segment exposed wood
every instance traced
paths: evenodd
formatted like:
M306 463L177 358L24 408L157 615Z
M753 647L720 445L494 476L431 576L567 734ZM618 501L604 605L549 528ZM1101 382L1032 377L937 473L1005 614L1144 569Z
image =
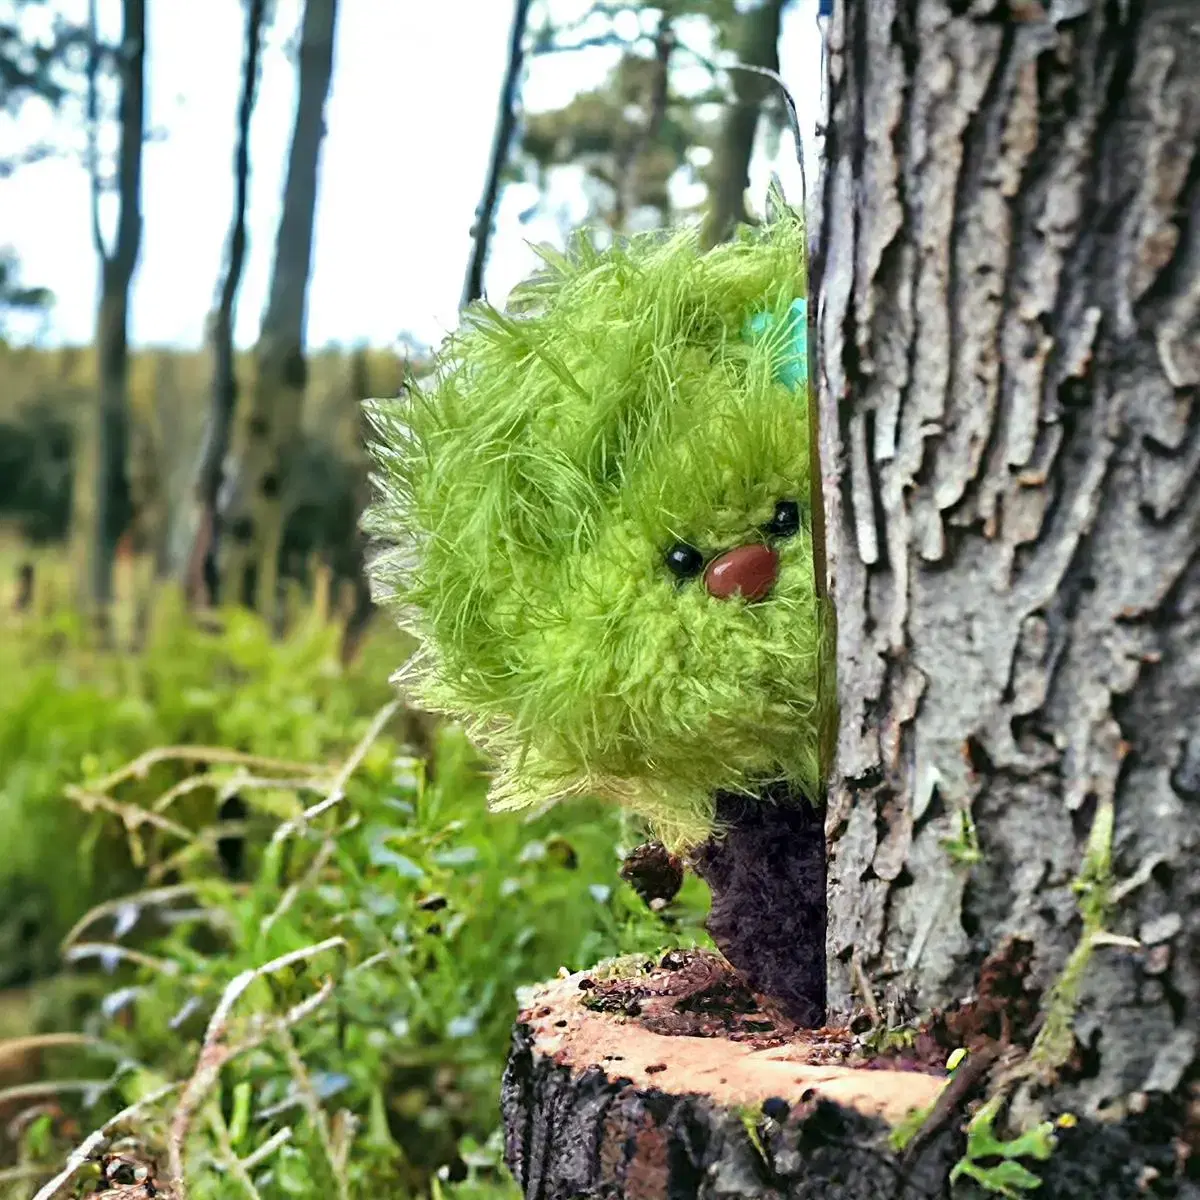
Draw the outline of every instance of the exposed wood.
M934 1042L880 1056L846 1030L798 1031L740 989L740 982L715 955L670 951L657 965L628 960L570 976L533 990L523 1001L502 1086L506 1160L528 1200L831 1200L982 1200L987 1194L966 1179L950 1190L947 1179L967 1147L959 1127L994 1057L984 1054L946 1080ZM1175 1168L1177 1149L1163 1138L1163 1110L1151 1104L1136 1123L1114 1128L1086 1119L1059 1131L1050 1162L1037 1165L1044 1182L1038 1194L1054 1200L1127 1200L1140 1195L1188 1198L1194 1191L1156 1188ZM942 1113L925 1135L894 1149L892 1131L911 1111Z
M840 745L827 816L830 849L830 1010L845 1014L854 1000L856 967L892 1018L933 1009L974 988L983 958L1009 933L1029 938L1044 1024L1033 1057L1013 1075L1016 1125L1066 1110L1111 1122L1102 1138L1144 1161L1166 1146L1147 1194L1171 1195L1198 1136L1187 1115L1200 1058L1200 115L1200 5L1172 0L1011 4L941 0L876 0L838 5L831 26L831 97L821 243L822 454L830 563L839 618Z
M909 1185L898 1189L904 1175L886 1144L888 1129L913 1109L930 1105L944 1086L944 1075L906 1065L863 1066L846 1031L796 1034L791 1024L757 1007L721 959L696 952L671 952L650 972L633 962L564 978L531 993L520 1015L502 1088L507 1160L528 1200L559 1200L617 1196L632 1200L687 1200L694 1197L843 1197L934 1196L953 1159L953 1137L933 1138L908 1171Z
M947 1081L928 1045L880 1057L845 1029L799 1032L740 990L739 980L714 955L673 951L658 966L629 960L557 980L524 996L502 1085L506 1159L527 1200L911 1200L982 1200L989 1195L965 1178L951 1190L947 1180L966 1147L960 1128L967 1106L976 1101L992 1058L983 1054L975 1071L971 1059ZM1111 1128L1086 1118L1057 1132L1058 1143L1049 1162L1037 1165L1046 1200L1129 1200L1137 1196L1192 1197L1195 1190L1156 1187L1173 1172L1178 1150L1163 1136L1163 1109L1149 1104L1138 1125ZM940 1112L943 1118L904 1149L893 1149L891 1132L910 1110Z

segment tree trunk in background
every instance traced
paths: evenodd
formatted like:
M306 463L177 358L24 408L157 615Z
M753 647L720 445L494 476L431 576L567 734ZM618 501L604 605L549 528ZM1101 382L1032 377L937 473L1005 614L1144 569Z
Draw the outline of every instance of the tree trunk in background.
M225 271L211 325L213 368L211 405L196 483L196 523L185 571L185 591L191 604L209 605L216 599L214 555L217 537L217 507L223 467L228 449L237 396L233 333L237 295L241 280L247 246L246 211L249 175L249 132L260 68L260 53L267 0L248 0L246 7L245 51L237 120L237 143L234 162L235 200L229 236Z
M155 580L160 583L178 574L177 566L182 552L178 549L179 513L186 513L193 481L191 454L189 450L190 434L187 407L179 380L179 363L173 354L155 354L153 384L153 441L158 473L159 520L151 532Z
M749 71L733 71L730 76L734 97L727 109L719 131L707 177L709 186L709 204L701 231L702 242L708 248L730 237L737 224L746 221L745 192L749 182L749 168L762 105L774 85L770 80ZM734 46L739 63L779 71L778 48L782 12L787 0L760 0L755 6L738 15Z
M359 348L353 354L350 364L349 390L357 408L352 460L356 471L354 511L360 514L364 512L371 498L370 463L366 448L371 432L362 403L373 396L369 359L365 348ZM347 666L353 661L375 610L367 572L369 547L369 538L356 524L350 556L352 563L352 602L346 614L340 651L342 663Z
M101 288L96 331L98 395L85 478L90 475L90 492L78 509L79 533L85 542L87 598L97 620L104 623L111 603L116 545L131 516L128 470L129 415L127 334L129 291L138 259L141 235L141 172L144 119L145 0L123 0L123 31L119 57L119 108L120 136L117 170L120 209L115 244L108 250L99 222L100 170L95 151L99 57L94 1L89 10L90 42L88 78L88 112L94 241L101 265Z
M1037 1039L1006 1077L1020 1120L1065 1110L1112 1124L1092 1142L1095 1159L1113 1170L1104 1187L1046 1187L1053 1196L1158 1194L1200 1139L1200 392L1200 9L1184 1L1026 3L862 0L838 6L831 32L831 109L824 180L820 328L825 388L821 433L830 562L839 619L840 748L828 806L830 1006L836 1014L862 998L897 1017L946 1005L977 987L982 960L1015 934L1033 947L1025 991L1041 1016L1013 1040Z
M671 58L676 42L668 14L664 13L659 17L659 26L655 36L654 70L651 79L650 93L646 101L646 121L638 136L631 140L618 156L614 173L616 191L612 227L618 233L627 232L628 222L637 207L639 158L657 141L666 114L670 89L670 74Z
M306 0L300 41L298 99L268 302L256 348L254 385L240 420L222 486L219 516L221 535L217 556L221 598L225 602L257 607L269 616L275 613L288 458L300 428L307 375L304 342L307 292L310 273L320 146L324 132L324 109L331 81L337 0Z
M489 245L499 199L502 175L508 159L509 149L516 126L516 108L523 58L523 46L531 0L516 0L509 41L508 60L490 158L485 179L483 195L475 216L472 253L468 264L461 307L483 297L483 281Z

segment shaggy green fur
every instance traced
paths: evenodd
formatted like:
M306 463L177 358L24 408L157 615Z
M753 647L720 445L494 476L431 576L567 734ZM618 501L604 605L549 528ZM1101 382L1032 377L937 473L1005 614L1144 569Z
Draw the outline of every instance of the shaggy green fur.
M459 718L499 765L489 797L496 808L511 809L584 793L614 799L649 818L664 841L682 847L710 834L715 790L743 791L785 777L815 800L821 779L825 689L818 688L823 637L812 569L808 389L799 378L804 332L805 248L801 219L786 210L769 226L701 255L694 232L643 237L601 253L581 238L568 257L544 252L546 270L514 292L507 315L478 305L444 348L432 387L372 406L379 495L366 526L395 547L376 562L374 578L424 647L401 675L421 705ZM760 531L781 499L798 501L804 517L800 534L775 542L781 556L780 578L764 603L712 599L698 577L681 583L664 566L664 553L679 540L706 554L768 538Z

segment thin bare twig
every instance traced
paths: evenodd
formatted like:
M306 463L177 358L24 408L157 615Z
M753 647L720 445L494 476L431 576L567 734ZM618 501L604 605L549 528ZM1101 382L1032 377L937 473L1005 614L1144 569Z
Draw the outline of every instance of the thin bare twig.
M902 1162L906 1165L914 1161L917 1151L952 1120L970 1094L982 1081L1001 1054L1001 1046L991 1045L979 1047L969 1052L967 1059L955 1071L937 1098L925 1120L905 1145Z
M313 820L341 802L345 795L345 788L349 780L361 764L372 745L401 706L400 700L395 698L378 711L363 737L335 776L329 793L319 802L306 809L300 817L280 825L273 836L271 844L278 844L293 834L303 829Z
M140 825L148 825L186 841L192 841L195 836L192 830L159 814L135 804L119 802L103 792L68 784L64 789L64 794L86 812L91 812L97 809L119 817L129 833L133 833Z
M168 1139L169 1170L173 1181L179 1189L181 1200L185 1200L183 1149L193 1119L228 1061L265 1040L278 1026L273 1024L231 1047L224 1041L234 1006L254 981L282 969L313 958L329 950L346 947L345 938L331 937L317 944L288 953L259 966L243 971L229 983L210 1018L194 1072L186 1084L171 1123ZM334 983L330 980L312 996L293 1007L281 1020L287 1026L305 1018L331 994Z
M66 1047L89 1047L116 1057L123 1057L125 1053L122 1049L92 1035L73 1032L59 1032L30 1035L0 1040L0 1062L26 1054L33 1051Z
M107 1138L110 1132L179 1089L179 1083L172 1083L156 1090L122 1110L94 1131L72 1152L62 1170L44 1185L35 1195L34 1200L51 1200L66 1182L84 1165Z
M796 155L801 174L802 211L807 212L807 185L802 136L797 108L793 95L777 71L762 66L742 63L731 63L725 69L734 71L739 70L758 74L772 80L779 89L784 99L789 125L795 141Z
M0 1185L12 1182L20 1182L43 1178L52 1173L49 1169L35 1165L24 1165L0 1169Z
M3 1128L9 1143L15 1145L20 1142L31 1125L41 1117L49 1117L52 1121L61 1116L61 1107L53 1101L47 1101L40 1104L28 1105L20 1108L15 1115ZM48 1175L53 1173L49 1169L44 1173Z
M312 777L296 778L266 777L237 773L225 779L216 779L206 773L189 776L171 787L156 800L152 807L154 812L163 812L178 799L194 791L211 788L224 798L233 793L245 790L324 791L328 784L326 780Z
M204 886L195 882L147 889L104 902L92 908L80 918L63 939L60 949L66 950L85 928L104 917L116 915L128 906L149 907L159 906L181 897L194 895ZM235 890L244 892L249 885L237 885Z
M278 1030L276 1038L287 1062L300 1103L315 1128L337 1188L339 1200L349 1200L347 1181L338 1168L338 1153L334 1145L327 1115L321 1104L306 1067L296 1047L289 1028L285 1025Z
M150 750L90 785L90 790L106 793L130 778L144 778L152 767L163 762L178 761L209 764L241 766L266 773L291 774L307 777L327 773L327 766L282 760L224 748L186 745L174 745Z
M263 920L260 926L261 933L265 935L273 926L291 907L302 893L310 889L326 866L336 847L335 839L331 836L323 843L302 879L293 882L284 891L275 907Z
M114 942L80 942L69 947L63 954L69 963L92 957L122 960L167 975L176 975L179 969L178 963L172 960L150 955Z
M47 1096L71 1094L86 1094L101 1093L110 1089L113 1085L113 1078L103 1079L44 1080L14 1085L0 1089L0 1105Z
M150 866L147 871L147 877L152 882L157 882L174 871L178 871L194 859L215 853L220 842L227 839L245 838L252 832L253 824L248 821L219 821L201 829L193 841ZM217 920L221 920L215 909L213 915Z
M242 1167L248 1172L258 1166L292 1138L293 1132L291 1126L285 1126L272 1135L265 1143L249 1155L240 1160Z
M857 986L868 1014L874 1026L878 1027L883 1021L869 980L862 966L857 949L852 952L851 968L854 981Z
M501 187L501 182L517 120L516 108L520 84L526 29L531 0L515 0L508 50L508 58L483 194L476 212L472 249L462 295L461 308L482 298L484 294L484 278L490 238Z
M335 778L327 796L306 810L298 820L284 823L274 833L272 843L277 844L344 799L346 785L363 760L372 745L401 706L401 701L397 698L379 710L368 729ZM309 888L327 864L336 847L336 834L330 833L326 837L312 864L301 880L293 882L284 892L275 908L262 922L261 928L264 935L288 911L299 895Z
M214 1106L210 1123L216 1136L220 1153L217 1165L236 1179L245 1191L250 1200L261 1200L261 1196L244 1162L238 1155L231 1141L228 1126L218 1106Z

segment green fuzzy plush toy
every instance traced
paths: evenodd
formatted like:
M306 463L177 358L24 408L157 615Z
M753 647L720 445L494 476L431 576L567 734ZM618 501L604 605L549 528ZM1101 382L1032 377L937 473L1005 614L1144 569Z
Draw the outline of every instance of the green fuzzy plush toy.
M764 785L784 780L797 795L818 799L830 715L823 681L828 625L815 585L811 513L805 235L800 216L783 208L768 225L702 254L695 231L638 237L604 252L580 238L567 256L543 250L544 271L513 292L506 314L478 304L442 350L431 387L372 405L378 497L365 526L389 546L372 569L378 593L422 646L400 677L419 706L457 718L497 765L489 797L495 809L514 809L583 794L611 799L642 815L672 849L689 847L712 835L717 792L759 794Z

